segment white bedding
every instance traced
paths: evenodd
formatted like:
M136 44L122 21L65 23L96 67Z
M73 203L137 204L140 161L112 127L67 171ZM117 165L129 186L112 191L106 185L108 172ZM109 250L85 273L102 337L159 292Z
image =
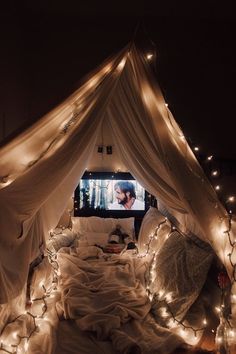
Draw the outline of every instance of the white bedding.
M150 314L151 305L144 286L144 275L147 266L143 258L132 257L129 253L109 257L103 254L100 250L95 252L96 247L87 247L83 249L62 249L58 254L58 262L60 266L61 274L60 286L61 290L61 299L57 304L57 310L61 318L74 320L72 327L76 327L80 334L84 332L90 338L87 342L88 347L98 339L100 345L104 341L110 341L109 348L103 353L161 353L166 354L170 353L183 342L181 338L164 328L158 326ZM69 343L66 347L68 350L57 348L56 353L90 353L80 347L77 342L77 348L71 351ZM83 339L80 346L86 347ZM91 344L91 336L93 339Z

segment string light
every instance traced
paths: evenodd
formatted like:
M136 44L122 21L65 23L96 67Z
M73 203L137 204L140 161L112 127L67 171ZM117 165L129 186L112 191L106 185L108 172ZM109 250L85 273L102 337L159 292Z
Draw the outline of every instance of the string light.
M228 196L228 202L233 203L235 201L235 197L234 196L230 196L229 198Z
M152 53L148 53L146 56L146 57L149 61L153 58L153 54Z
M211 174L211 175L215 177L219 175L219 171L217 170L213 170Z
M173 296L171 292L166 293L162 289L158 291L158 294L152 292L152 286L156 278L156 261L158 252L152 252L151 246L153 241L157 239L158 233L162 226L166 223L168 219L166 217L165 220L161 221L155 229L155 231L150 235L147 243L145 243L146 249L145 253L141 254L138 253L138 257L143 258L143 257L152 256L149 267L148 278L146 282L146 291L149 297L150 301L154 304L156 302L164 304L159 309L159 314L165 321L169 328L180 326L180 330L184 331L183 337L186 337L188 334L186 330L191 330L193 333L195 338L197 338L197 333L205 330L207 323L206 319L203 320L204 327L199 328L195 328L181 321L176 318L171 310L169 303L171 303ZM172 224L171 230L167 237L171 236L169 235L176 229Z
M213 159L213 155L209 155L207 158L208 161L211 161Z
M194 149L195 151L199 151L199 147L197 146L195 146Z
M32 305L37 313L37 309L41 309L39 314L34 314L32 308L31 311L25 310L19 315L12 320L7 322L3 327L1 331L0 347L0 351L11 354L28 353L29 343L32 336L38 332L43 330L42 321L46 321L49 320L47 298L55 298L55 295L58 290L58 277L60 274L59 265L57 259L56 251L54 251L47 249L48 260L51 265L52 271L52 278L51 285L46 289L43 279L39 283L39 288L43 290L43 295L32 299L27 303L28 307ZM32 325L27 335L22 335L17 331L11 333L11 338L13 339L13 343L10 343L8 335L5 339L4 335L6 330L11 324L16 323L19 319L24 319L26 322L28 318L32 321ZM54 233L50 229L49 236L51 239ZM35 304L38 304L35 308Z

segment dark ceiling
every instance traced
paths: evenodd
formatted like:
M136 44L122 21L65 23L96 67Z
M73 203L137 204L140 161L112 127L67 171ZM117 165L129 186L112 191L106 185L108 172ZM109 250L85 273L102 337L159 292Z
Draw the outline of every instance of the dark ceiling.
M200 1L194 3L189 1L138 2L134 5L127 1L112 2L90 1L45 1L36 2L28 1L10 1L2 8L0 16L1 20L1 95L0 112L2 137L12 133L16 129L37 119L61 101L78 86L82 77L108 56L118 51L132 39L137 24L141 23L136 39L146 48L154 43L157 51L156 75L166 100L177 121L188 138L195 144L199 145L203 152L230 159L236 159L235 136L235 115L234 111L236 71L235 28L235 13L232 2Z

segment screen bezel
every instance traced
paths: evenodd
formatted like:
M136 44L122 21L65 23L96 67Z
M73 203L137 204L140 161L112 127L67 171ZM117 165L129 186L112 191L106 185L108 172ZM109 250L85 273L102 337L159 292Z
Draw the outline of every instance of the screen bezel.
M91 216L110 217L123 218L135 216L136 217L138 216L143 217L150 205L152 205L152 196L145 190L144 204L145 206L144 210L119 210L86 208L79 208L80 202L80 182L75 190L74 197L74 216ZM110 172L94 172L86 171L81 179L94 179L100 180L104 179L110 180L108 179L121 180L136 180L130 173L126 172L116 172L118 173Z

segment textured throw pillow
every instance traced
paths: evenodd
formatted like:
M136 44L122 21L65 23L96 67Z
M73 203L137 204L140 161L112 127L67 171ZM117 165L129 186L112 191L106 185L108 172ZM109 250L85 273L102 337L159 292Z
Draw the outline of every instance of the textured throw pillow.
M55 232L52 233L52 237L50 239L47 243L47 249L51 250L52 251L56 251L56 252L61 248L70 246L74 241L76 237L76 233L69 229L61 229L61 231L59 234L58 227Z
M155 207L150 207L143 219L140 229L138 239L138 247L140 252L145 252L147 249L147 244L149 240L149 237L155 233L155 230L157 230L156 235L157 237L151 243L151 249L156 251L160 249L166 240L171 231L171 225L164 215L162 215Z
M161 319L160 315L163 308L163 299L167 302L172 314L179 320L182 320L188 310L197 298L205 282L213 257L213 253L210 248L206 243L200 240L196 241L182 235L175 230L170 236L161 249L156 258L156 261L154 266L156 274L155 280L152 284L152 290L156 295L153 300L152 311L155 317ZM162 319L164 321L169 321L170 316Z

